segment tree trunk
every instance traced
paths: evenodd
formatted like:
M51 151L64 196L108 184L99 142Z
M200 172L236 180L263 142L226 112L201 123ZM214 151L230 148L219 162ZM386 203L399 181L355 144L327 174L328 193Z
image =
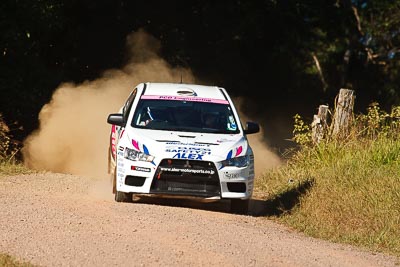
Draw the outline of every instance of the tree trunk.
M328 110L328 105L320 105L318 110L318 114L314 116L312 124L312 138L313 142L317 144L326 136L328 127L327 124L328 113L329 109Z
M354 98L355 98L353 90L345 89L340 89L339 95L336 104L334 116L333 121L333 130L332 134L336 137L342 137L346 136L349 132L349 127L351 123L353 118Z

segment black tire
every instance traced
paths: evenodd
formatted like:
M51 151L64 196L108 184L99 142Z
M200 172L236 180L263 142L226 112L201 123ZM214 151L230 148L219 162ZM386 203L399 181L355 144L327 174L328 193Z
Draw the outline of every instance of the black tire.
M115 201L118 202L133 202L133 194L131 193L127 193L119 191L116 191L115 196Z
M244 200L240 199L231 199L231 204L230 202L231 207L231 211L232 213L241 214L248 214L249 206L249 199Z

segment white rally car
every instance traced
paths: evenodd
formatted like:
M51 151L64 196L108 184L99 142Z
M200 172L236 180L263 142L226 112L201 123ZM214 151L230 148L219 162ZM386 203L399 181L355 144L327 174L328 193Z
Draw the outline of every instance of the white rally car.
M109 114L107 121L111 125L109 163L109 173L113 175L113 190L116 202L131 202L134 194L152 194L213 199L230 199L232 212L247 213L250 199L253 193L254 169L254 154L245 135L259 132L259 124L248 121L244 129L233 102L225 89L220 87L177 83L139 83L131 93L119 113Z

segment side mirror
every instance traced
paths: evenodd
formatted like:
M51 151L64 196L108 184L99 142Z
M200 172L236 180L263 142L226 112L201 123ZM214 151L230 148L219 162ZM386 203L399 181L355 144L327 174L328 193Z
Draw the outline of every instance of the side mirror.
M246 122L246 129L244 131L245 134L251 134L259 132L260 130L259 124L254 122Z
M119 113L118 113L109 114L109 115L107 119L107 123L123 127L125 126L125 123L123 118L123 114Z

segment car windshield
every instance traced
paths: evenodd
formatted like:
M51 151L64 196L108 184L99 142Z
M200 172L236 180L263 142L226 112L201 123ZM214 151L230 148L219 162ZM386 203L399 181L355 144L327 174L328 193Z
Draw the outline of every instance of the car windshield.
M148 129L182 131L227 134L239 133L238 124L229 104L190 101L172 100L168 100L140 99L131 123L131 127Z

